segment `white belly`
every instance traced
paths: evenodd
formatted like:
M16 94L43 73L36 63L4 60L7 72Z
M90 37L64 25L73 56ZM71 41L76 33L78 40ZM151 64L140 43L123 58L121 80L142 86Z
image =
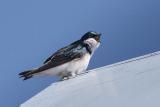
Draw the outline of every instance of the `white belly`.
M90 54L86 53L88 54L86 54L80 59L71 61L69 66L67 67L67 71L76 72L74 73L79 73L83 72L87 69L90 59Z
M50 75L61 76L65 75L69 72L78 74L83 72L87 69L90 59L91 56L87 53L88 54L85 54L82 58L74 60L69 62L53 68L46 70L42 72L41 73L41 74Z

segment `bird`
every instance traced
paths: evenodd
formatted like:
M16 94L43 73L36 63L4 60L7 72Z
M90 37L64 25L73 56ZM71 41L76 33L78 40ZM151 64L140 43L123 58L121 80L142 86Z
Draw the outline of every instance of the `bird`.
M23 80L27 80L33 77L42 75L55 76L60 77L60 81L61 80L69 79L75 77L80 74L85 73L88 66L91 58L92 56L99 46L101 41L100 42L101 34L93 31L88 31L90 32L85 33L80 39L60 49L54 53L48 58L46 59L42 65L42 66L29 70L24 71L20 73L19 74L20 78L23 78Z

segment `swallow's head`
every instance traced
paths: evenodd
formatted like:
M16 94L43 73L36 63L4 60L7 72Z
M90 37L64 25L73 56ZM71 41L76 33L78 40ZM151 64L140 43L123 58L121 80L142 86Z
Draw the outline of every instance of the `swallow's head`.
M98 42L100 42L100 38L101 34L96 32L91 31L84 34L84 36L80 39L83 41L85 41L89 39L93 39L97 41Z
M99 47L100 43L100 38L101 34L96 32L91 31L86 33L85 33L83 37L82 35L81 41L82 41L90 46L90 47L93 51L97 48Z

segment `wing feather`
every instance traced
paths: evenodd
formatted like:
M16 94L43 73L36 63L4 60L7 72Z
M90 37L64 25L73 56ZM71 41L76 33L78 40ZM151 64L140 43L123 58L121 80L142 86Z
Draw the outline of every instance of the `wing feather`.
M62 57L63 56L75 48L79 45L80 41L77 41L73 43L68 46L62 48L53 54L48 58L44 61L44 64L52 60L53 58L58 57Z
M68 62L72 61L72 60L81 58L84 54L83 47L84 46L80 45L79 41L77 41L75 42L70 45L63 48L62 48L49 57L44 63L44 65L39 68L36 68L38 69L33 72L36 73L52 68Z

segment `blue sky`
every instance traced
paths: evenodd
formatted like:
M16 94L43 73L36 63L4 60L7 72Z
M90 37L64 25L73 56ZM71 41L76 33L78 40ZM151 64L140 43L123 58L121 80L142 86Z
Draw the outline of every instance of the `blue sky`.
M18 78L18 73L22 71L30 69L41 65L44 60L50 55L58 49L78 39L86 32L91 30L96 31L102 33L102 43L100 47L95 54L92 59L88 69L92 69L128 59L142 55L160 50L160 0L78 0L80 1L72 0L63 1L61 0L1 0L0 3L0 59L0 74L0 82L1 86L0 91L0 107L16 107L43 89L56 80L54 77L36 78L31 79L25 82Z

